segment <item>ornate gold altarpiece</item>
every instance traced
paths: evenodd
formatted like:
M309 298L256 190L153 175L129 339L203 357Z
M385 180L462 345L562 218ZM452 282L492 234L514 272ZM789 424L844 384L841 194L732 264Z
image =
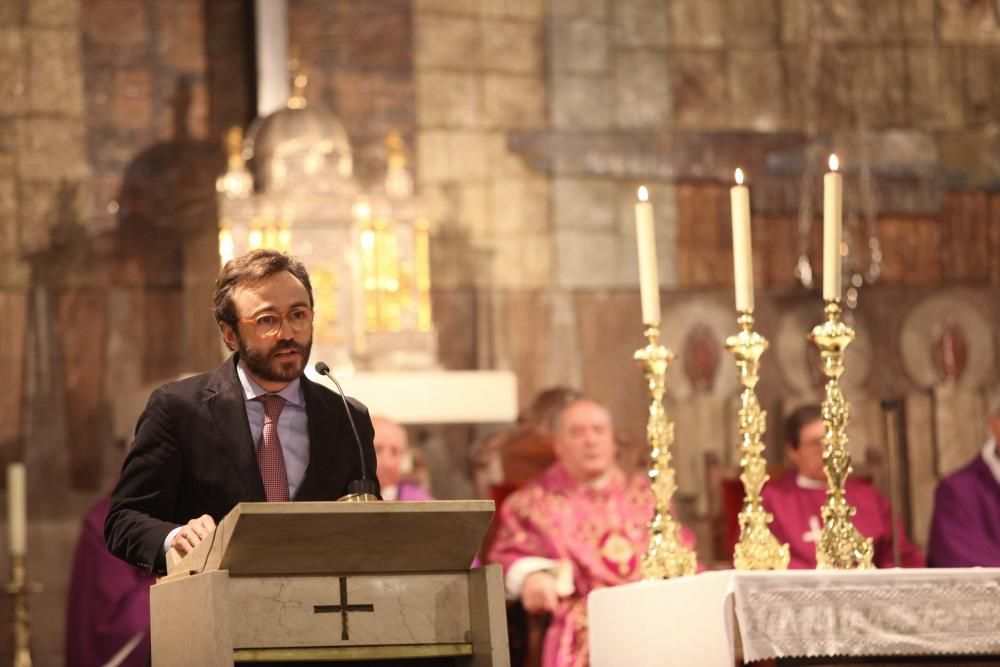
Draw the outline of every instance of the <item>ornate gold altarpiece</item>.
M256 248L274 248L301 258L310 271L315 300L314 343L315 356L324 360L336 371L426 369L436 367L437 358L430 297L430 223L423 215L407 165L406 148L399 134L390 134L385 140L386 170L384 178L365 187L354 177L352 148L342 123L329 111L304 99L305 77L299 73L287 107L253 122L244 140L241 129L233 127L224 139L229 158L227 171L217 179L220 257L222 262Z

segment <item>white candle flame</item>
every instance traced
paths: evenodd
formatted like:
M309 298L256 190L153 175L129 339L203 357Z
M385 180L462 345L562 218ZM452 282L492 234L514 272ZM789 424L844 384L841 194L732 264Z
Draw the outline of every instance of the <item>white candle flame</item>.
M639 201L645 202L649 199L647 187L643 186L639 186L637 194Z
M742 185L744 181L744 174L741 168L736 168L735 173L735 180L738 185Z
M829 158L829 167L831 171L838 171L839 161L836 154L831 154Z

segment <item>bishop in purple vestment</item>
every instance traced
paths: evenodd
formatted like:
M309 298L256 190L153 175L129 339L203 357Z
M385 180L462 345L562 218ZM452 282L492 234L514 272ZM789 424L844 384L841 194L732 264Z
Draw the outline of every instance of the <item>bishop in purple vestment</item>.
M506 592L510 599L520 599L528 613L552 613L552 620L544 638L543 667L578 667L588 664L586 601L589 591L639 580L639 564L648 542L647 525L652 515L654 502L647 478L642 475L629 476L615 463L616 449L610 416L604 407L587 399L568 404L556 422L555 445L557 460L536 479L507 497L499 513L499 529L487 560L503 565ZM693 536L684 530L681 539L692 546Z
M808 405L794 412L785 423L786 453L794 468L777 480L768 483L761 492L764 508L775 516L770 528L779 542L789 543L791 556L789 567L793 569L816 569L816 548L822 529L821 507L826 500L827 482L822 459L825 429L819 405ZM874 548L874 564L880 568L894 567L892 514L889 502L873 485L850 477L846 485L846 500L858 510L853 518L854 525L863 536L873 538ZM901 567L924 567L924 559L920 550L907 539L903 527L898 525L900 561Z
M149 589L155 578L117 558L109 552L104 540L103 528L111 499L105 498L87 514L75 553L67 608L66 667L101 667L120 654L128 655L120 664L124 667L146 667L150 653L150 622Z
M993 436L984 446L980 454L967 466L942 480L937 488L928 549L928 562L931 567L1000 567L1000 444L1000 395L991 402L990 409L989 426Z

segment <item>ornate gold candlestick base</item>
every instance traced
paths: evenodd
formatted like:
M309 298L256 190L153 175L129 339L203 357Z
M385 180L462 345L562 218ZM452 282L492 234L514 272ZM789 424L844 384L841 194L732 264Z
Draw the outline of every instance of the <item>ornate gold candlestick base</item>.
M761 409L755 393L755 387L759 379L759 360L768 347L768 341L753 330L754 319L750 311L740 311L738 319L741 332L726 339L726 347L734 356L743 388L738 416L741 439L741 478L745 491L743 507L739 514L740 536L734 551L734 565L737 570L786 570L790 559L789 545L778 542L768 527L774 516L764 510L760 493L768 478L765 461L762 455L764 448L762 438L766 430L766 412Z
M11 581L6 587L7 593L12 596L13 601L14 643L13 667L32 667L32 662L30 651L30 617L28 609L28 594L39 590L38 586L28 582L26 573L25 560L24 556L11 556Z
M873 540L864 538L857 530L850 519L857 512L845 499L846 480L852 470L850 456L847 450L846 426L849 420L849 406L840 390L839 379L844 370L844 350L855 337L854 331L840 320L841 306L839 300L828 300L825 309L827 321L815 327L808 337L820 348L823 372L827 378L822 410L826 428L823 461L828 482L827 499L822 509L823 527L816 554L818 569L873 569Z
M668 418L663 407L666 371L674 356L668 349L659 343L659 326L648 324L645 334L650 343L636 351L634 358L643 369L650 394L649 415L647 426L647 436L650 448L649 475L655 499L655 511L649 526L650 538L648 549L641 562L641 572L647 580L664 579L694 574L697 565L695 552L681 543L679 535L680 525L674 520L671 509L671 500L676 489L675 474L671 466L670 446L674 439L673 425Z

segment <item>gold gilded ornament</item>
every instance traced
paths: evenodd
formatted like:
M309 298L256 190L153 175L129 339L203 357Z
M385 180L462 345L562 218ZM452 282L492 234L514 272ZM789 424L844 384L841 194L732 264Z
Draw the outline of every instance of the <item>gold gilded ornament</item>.
M873 542L871 538L864 538L850 520L857 510L846 501L846 480L852 470L846 429L849 418L849 407L839 386L839 380L844 370L844 350L855 337L854 331L840 320L841 306L839 300L827 300L825 310L827 320L814 328L808 337L821 351L822 370L827 379L822 411L826 428L823 458L825 471L828 482L827 499L821 510L824 525L817 546L817 569L873 569Z
M673 355L667 348L659 343L659 326L648 324L645 333L649 343L635 352L634 358L643 369L650 395L649 414L647 425L647 436L650 448L649 475L655 500L654 514L649 526L650 539L648 548L641 561L641 573L646 580L665 579L694 574L696 570L696 554L680 542L680 526L674 519L671 509L671 499L676 490L675 474L672 468L670 448L674 439L674 429L664 410L665 376Z
M759 378L759 360L768 347L768 341L753 330L754 320L751 311L740 311L738 322L742 331L726 339L726 347L734 356L743 390L741 394L738 426L741 437L740 454L741 479L745 492L743 506L739 514L740 536L734 551L734 565L737 570L782 570L787 568L790 559L789 546L778 542L767 525L774 519L762 506L761 491L768 478L762 439L766 429L766 412L761 409L754 390Z
M11 581L6 586L6 591L13 599L13 638L14 646L13 667L32 667L32 661L30 650L30 615L28 605L28 594L41 592L41 586L28 581L24 555L12 555L11 560Z

